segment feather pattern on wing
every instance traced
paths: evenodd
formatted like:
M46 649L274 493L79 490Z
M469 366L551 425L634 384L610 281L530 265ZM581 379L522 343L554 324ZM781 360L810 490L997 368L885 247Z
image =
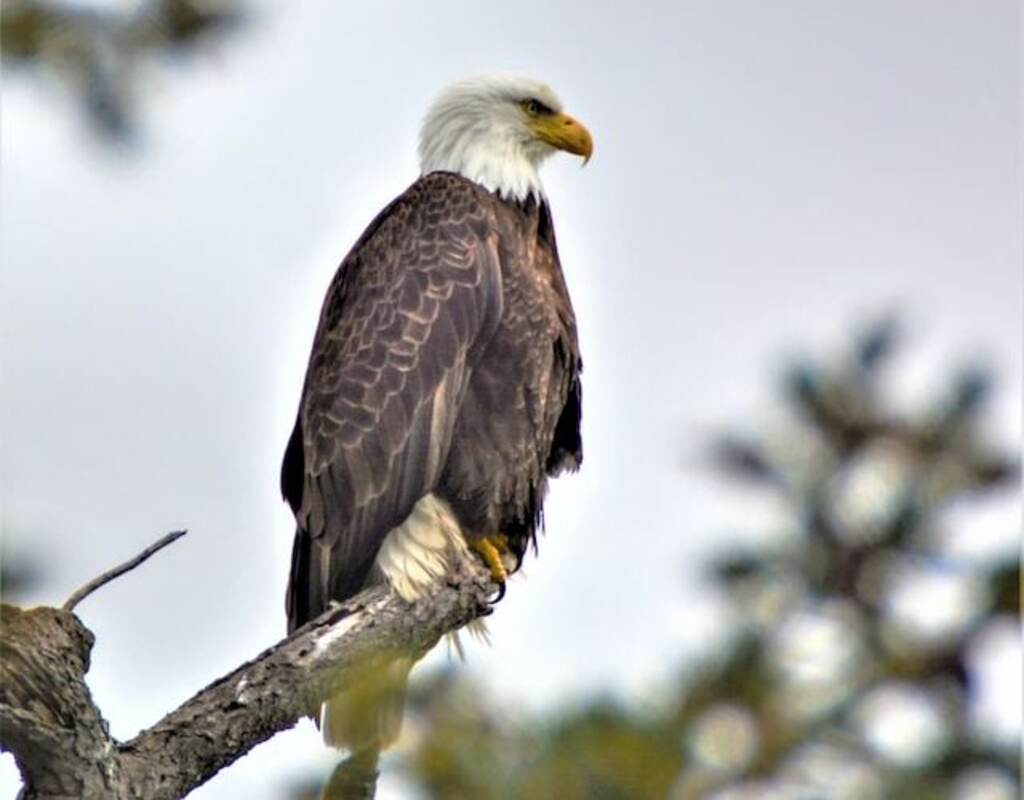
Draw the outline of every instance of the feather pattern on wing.
M451 174L435 173L421 178L377 217L341 265L327 293L313 347L297 421L282 468L282 488L296 515L298 527L288 601L290 629L320 612L330 599L342 599L363 587L385 535L407 517L419 499L434 489L444 468L461 399L476 362L495 330L501 315L501 279L494 223L472 184Z

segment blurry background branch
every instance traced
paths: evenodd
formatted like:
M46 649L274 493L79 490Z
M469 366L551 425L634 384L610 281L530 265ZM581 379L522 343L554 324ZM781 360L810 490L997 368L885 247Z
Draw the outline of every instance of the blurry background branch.
M958 374L923 408L912 414L896 412L884 392L883 373L897 347L897 327L889 320L872 327L834 364L799 363L786 373L782 389L791 416L781 430L723 435L711 450L715 466L727 476L768 498L778 513L751 512L751 524L763 527L780 518L782 530L757 536L758 545L727 551L711 563L708 589L723 596L733 630L705 660L680 668L676 684L648 703L629 703L599 697L531 720L492 706L478 686L449 672L414 684L398 762L419 797L499 800L552 798L796 798L1010 800L1019 797L1020 739L986 727L976 710L983 647L996 633L1019 626L1020 555L1016 547L978 557L964 554L967 532L950 526L944 514L998 491L1014 491L1018 470L1014 457L985 441L983 408L990 381L973 367ZM310 789L296 788L295 797L311 797Z
M199 44L210 44L236 28L243 18L237 0L150 0L121 7L117 4L88 6L42 0L6 0L0 9L2 40L0 47L5 68L32 69L58 78L79 97L90 122L108 140L125 141L135 132L135 116L141 69L145 61L164 56L183 57L191 55Z
M483 569L457 575L419 602L410 605L383 589L371 589L330 611L203 690L130 742L115 742L85 683L94 636L71 611L47 607L24 610L4 603L0 636L0 748L13 753L25 783L25 797L146 798L157 800L182 797L259 744L317 710L322 699L347 683L354 671L366 671L397 653L422 656L445 634L488 612L488 597L494 589Z

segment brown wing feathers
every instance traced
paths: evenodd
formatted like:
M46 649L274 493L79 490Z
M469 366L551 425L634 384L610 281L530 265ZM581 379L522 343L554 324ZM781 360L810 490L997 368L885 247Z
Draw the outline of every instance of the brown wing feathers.
M472 350L492 334L500 314L500 276L495 243L486 237L490 227L472 186L453 175L437 173L422 178L377 218L340 267L326 298L312 351L295 431L287 449L282 470L282 488L299 521L289 592L289 626L291 630L322 611L329 600L347 597L361 589L385 534L408 515L416 501L434 487L442 470Z

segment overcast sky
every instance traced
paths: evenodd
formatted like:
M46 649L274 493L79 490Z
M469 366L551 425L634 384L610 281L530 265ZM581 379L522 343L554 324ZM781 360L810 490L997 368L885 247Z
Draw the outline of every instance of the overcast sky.
M128 737L284 633L283 597L293 526L277 487L278 465L293 419L323 291L343 255L373 214L415 178L418 122L434 94L453 79L508 69L544 78L594 134L596 155L586 170L568 156L551 159L544 174L580 328L585 364L585 468L553 490L541 546L492 618L493 647L471 646L469 666L502 701L537 706L600 687L643 693L714 631L713 606L697 579L702 559L752 514L701 473L698 450L711 432L734 424L753 426L768 416L777 369L792 351L826 353L841 346L853 326L882 309L906 310L911 342L898 388L908 397L960 360L984 354L1000 378L992 429L1004 436L1020 436L1021 364L1020 19L1015 0L740 1L636 3L465 3L266 3L250 27L186 68L162 66L147 72L141 146L129 155L106 151L85 134L71 104L41 82L9 79L3 85L2 487L4 551L40 561L46 579L27 601L56 603L88 579L177 527L191 534L152 562L86 600L78 612L98 637L88 680L117 737ZM323 754L311 725L278 737L192 795L203 800L278 797L283 782ZM4 757L0 796L13 795L17 772Z

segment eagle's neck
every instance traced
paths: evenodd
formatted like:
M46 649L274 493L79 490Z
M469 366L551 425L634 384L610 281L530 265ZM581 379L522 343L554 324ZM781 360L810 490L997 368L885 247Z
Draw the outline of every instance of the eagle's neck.
M511 125L498 124L491 120L470 117L465 114L434 114L425 121L420 143L421 174L439 171L454 172L509 200L523 202L532 197L539 202L545 197L538 169L539 163L547 154L546 150L533 144L520 141Z

